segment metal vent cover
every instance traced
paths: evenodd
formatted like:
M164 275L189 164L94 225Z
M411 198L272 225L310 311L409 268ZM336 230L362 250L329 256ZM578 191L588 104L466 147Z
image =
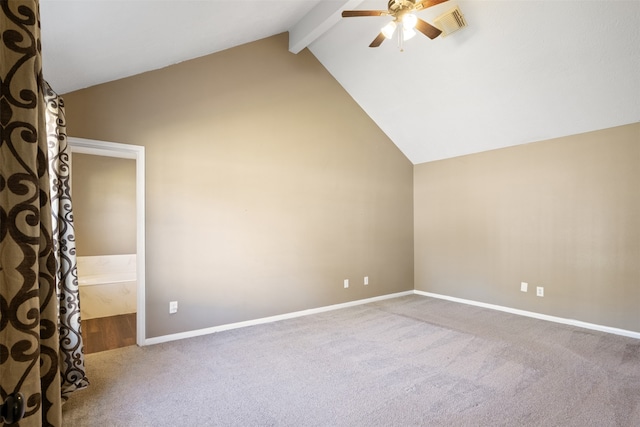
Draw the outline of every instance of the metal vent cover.
M450 34L458 30L467 26L464 16L460 10L458 6L457 6L452 9L439 16L433 21L435 26L442 31L441 36L445 37Z

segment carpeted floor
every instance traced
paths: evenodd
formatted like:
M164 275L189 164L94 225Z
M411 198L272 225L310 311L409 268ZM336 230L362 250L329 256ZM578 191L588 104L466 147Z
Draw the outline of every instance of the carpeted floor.
M85 356L91 387L73 394L63 408L64 426L468 426L640 426L640 340L522 317L497 311L414 295L293 319L141 348L128 347Z

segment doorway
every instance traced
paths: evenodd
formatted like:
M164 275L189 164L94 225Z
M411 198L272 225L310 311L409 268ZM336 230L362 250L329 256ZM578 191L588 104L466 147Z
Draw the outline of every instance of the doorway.
M131 159L135 160L135 252L136 266L135 270L136 316L136 334L135 341L137 345L141 346L145 345L146 338L145 327L145 202L145 176L144 147L140 146L110 142L68 137L71 153L86 154L116 158Z

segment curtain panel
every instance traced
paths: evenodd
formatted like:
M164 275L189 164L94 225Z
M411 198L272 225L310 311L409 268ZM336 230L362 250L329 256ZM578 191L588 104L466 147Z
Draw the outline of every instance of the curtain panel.
M9 394L20 392L24 395L26 407L25 417L19 422L19 426L62 426L62 395L86 386L79 323L79 307L76 296L70 296L77 287L71 205L68 199L68 158L64 125L64 114L61 101L46 85L42 77L38 0L0 0L0 399L4 400ZM46 113L58 113L50 119L48 132ZM52 211L52 193L55 197L55 211ZM62 171L50 175L49 168Z
M89 383L85 375L83 345L80 320L80 303L77 268L75 234L73 219L70 180L70 149L67 139L63 99L54 92L45 80L43 84L44 99L46 106L45 114L49 172L49 186L52 216L52 235L53 251L56 263L56 278L59 307L60 365L62 397L65 401L73 391L87 387Z

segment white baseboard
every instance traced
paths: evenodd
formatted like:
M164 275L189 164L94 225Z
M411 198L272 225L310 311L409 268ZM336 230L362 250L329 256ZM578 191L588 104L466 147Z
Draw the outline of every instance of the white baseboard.
M414 294L429 297L491 309L528 317L589 329L633 338L640 339L640 332L637 332L590 323L572 319L568 319L507 307L470 300L438 294L416 290L402 292L321 307L250 320L191 331L145 339L143 345L151 345L210 334L218 332L257 325L305 316L385 300Z
M205 335L228 330L263 324L315 314L365 304L383 300L415 294L413 290L408 291L385 295L343 303L333 305L310 309L257 319L233 323L203 329L145 339L143 345L151 345L188 338Z
M637 332L616 328L585 322L577 320L558 317L522 310L470 300L433 293L415 290L414 294L430 297L486 308L538 319L564 324L623 336L640 339L640 332Z

